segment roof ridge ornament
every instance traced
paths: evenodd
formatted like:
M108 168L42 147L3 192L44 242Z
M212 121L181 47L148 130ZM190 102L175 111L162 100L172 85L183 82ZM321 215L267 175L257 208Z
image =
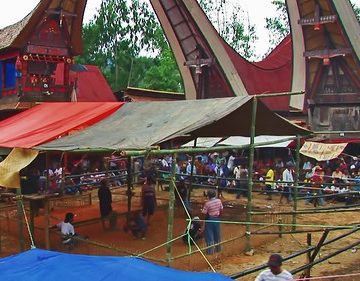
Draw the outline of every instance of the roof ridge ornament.
M315 9L314 17L312 18L302 18L298 20L298 23L301 25L312 25L314 26L314 30L316 31L320 30L321 26L322 25L328 23L332 23L336 21L338 16L334 15L320 16L320 9L319 4L316 4Z

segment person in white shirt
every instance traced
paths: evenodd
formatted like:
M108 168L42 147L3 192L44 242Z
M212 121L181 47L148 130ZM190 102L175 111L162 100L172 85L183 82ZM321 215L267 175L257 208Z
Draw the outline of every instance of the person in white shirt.
M63 173L63 169L60 164L59 162L56 167L56 168L53 173L55 180L58 192L61 188Z
M233 154L230 154L229 158L228 159L227 166L231 173L232 171L233 173L234 166L235 156L234 158Z
M245 198L247 195L247 185L248 175L248 171L245 166L239 165L235 167L233 173L235 175L237 192L236 198L239 199L241 195L242 194Z
M281 195L279 204L280 203L281 204L284 197L286 198L288 203L290 203L292 200L292 183L294 182L293 173L293 169L294 165L292 162L288 162L285 169L282 174L282 180L284 183L284 189Z
M191 160L188 160L188 163L186 168L186 172L189 176L191 173L191 169L192 165ZM196 173L196 167L194 164L193 169L193 175L197 174Z
M74 242L72 237L76 235L73 224L72 223L74 219L74 214L70 212L67 212L65 216L64 221L57 224L53 227L51 228L57 228L61 231L62 237L62 243L65 244L73 244Z
M278 254L272 254L269 258L268 263L269 269L263 271L256 277L255 281L290 281L294 280L291 273L286 270L281 269L283 260L282 257Z
M77 237L83 239L88 239L88 237L86 236L81 236L76 233L74 227L72 223L74 219L74 213L70 212L67 212L65 216L64 221L57 224L51 227L52 228L56 228L60 229L62 237L62 243L66 245L73 246L74 246L80 241L73 237Z

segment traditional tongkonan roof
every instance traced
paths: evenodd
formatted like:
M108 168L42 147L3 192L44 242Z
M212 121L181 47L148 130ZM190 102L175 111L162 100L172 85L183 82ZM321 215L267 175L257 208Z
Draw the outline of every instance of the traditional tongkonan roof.
M59 14L62 21L66 21L66 24L70 38L72 50L72 55L79 55L82 51L83 46L82 41L82 26L83 16L87 0L42 0L33 11L28 14L25 18L20 21L1 30L0 31L0 52L11 49L21 49L26 43L36 28L44 19L47 15L54 14Z

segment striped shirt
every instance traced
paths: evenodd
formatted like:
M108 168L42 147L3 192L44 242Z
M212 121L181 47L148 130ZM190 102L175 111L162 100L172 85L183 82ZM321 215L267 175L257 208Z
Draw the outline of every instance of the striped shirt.
M144 184L142 187L142 196L143 198L148 197L155 197L155 186L153 185Z
M223 208L223 206L221 200L217 198L211 198L210 200L206 202L202 210L202 213L207 214L210 216L216 217L220 216L220 213Z

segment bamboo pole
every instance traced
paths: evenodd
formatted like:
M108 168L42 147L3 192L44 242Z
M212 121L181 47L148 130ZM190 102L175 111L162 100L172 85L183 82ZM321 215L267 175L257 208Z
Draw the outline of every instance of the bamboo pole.
M297 187L299 183L300 165L300 140L301 142L300 136L297 136L296 143L296 155L295 174L295 179L294 183L295 187L293 190L294 190L293 207L294 213L293 211L292 221L293 225L292 229L295 230L296 230L296 226L297 216L296 212L297 210L297 205L298 189Z
M267 264L263 264L249 269L231 275L230 278L233 279L237 279L239 278L250 274L266 268L268 266ZM354 229L350 231L349 231L323 243L323 247L337 241L343 238L351 235L355 233L360 230L360 229ZM310 252L315 249L315 246L311 246L306 249L296 252L288 256L284 257L283 256L283 261L291 260L292 259L299 256ZM305 268L301 268L303 269L297 271L296 273L301 271ZM357 242L360 243L360 241Z
M307 245L310 249L312 242L312 235L311 233L307 233ZM311 251L309 251L308 253L307 251L306 258L306 264L310 264L311 262ZM304 271L305 278L306 277L310 277L310 266L308 269Z
M34 233L35 235L34 229L34 225L35 225L34 221L35 213L34 214L35 210L35 208L38 206L34 206L34 205L36 201L30 200L29 204L30 210L30 223L29 228L30 226L30 231L32 235L34 238L35 239Z
M273 93L265 93L252 96L254 97L263 99L261 98L269 98L283 96L287 96L300 95L305 93L304 91L300 91L298 92L289 92Z
M131 156L128 156L127 159L127 221L129 221L131 214L132 192L132 162L131 164L132 159Z
M167 238L166 255L167 265L170 266L172 258L172 244L173 234L174 214L175 194L175 186L176 166L176 158L177 156L174 152L172 159L172 164L171 168L172 174L171 173L172 181L170 182L169 191L169 200L168 221L168 229Z
M191 167L190 180L189 187L187 195L187 200L190 202L191 193L192 189L193 178L194 166L195 159L195 155L192 155L191 162ZM193 148L196 148L197 142L197 138L195 138ZM198 171L197 172L198 174Z
M253 175L254 153L255 148L254 141L255 143L256 126L257 104L257 98L255 97L253 98L252 109L251 125L250 136L249 159L249 168L248 183L247 200L246 217L246 221L251 223L252 219L252 214L251 216L252 208L252 197L253 179ZM245 252L250 252L252 248L251 243L251 225L247 223L246 228L246 237Z
M20 187L16 189L16 202L17 208L18 222L18 226L19 244L19 248L20 252L23 252L25 249L25 245L23 227L23 216L22 203L23 205L22 199L23 201L22 196L21 187Z
M314 261L310 264L305 265L291 271L292 274L295 274L307 268L311 267L335 256L343 252L353 248L360 244L360 240L357 240L356 242L338 250L324 257L322 257ZM325 244L326 243L322 244L325 245Z
M324 231L322 236L319 241L310 257L310 262L313 262L315 259L317 255L320 251L320 250L324 243L326 238L327 238L328 235L330 230L329 229L325 229L325 231Z
M44 212L45 210L44 217L44 225L45 243L45 248L49 250L50 248L50 225L49 221L50 215L50 207L49 200L50 199L46 198L44 200Z
M281 235L286 235L291 234L289 235L296 234L305 233L309 233L324 232L324 229L304 229L306 230L284 231L280 231L282 232L277 231L271 232L260 232L254 233L254 232L251 234L260 235L278 235L283 234ZM328 228L331 230L343 230L348 228Z
M307 214L326 213L347 212L356 212L360 210L360 208L340 208L338 209L330 209L320 210L322 209L314 210L301 210L294 212L296 211L280 212L253 212L250 214L255 215L261 215L259 216L267 215L286 215L303 214Z

